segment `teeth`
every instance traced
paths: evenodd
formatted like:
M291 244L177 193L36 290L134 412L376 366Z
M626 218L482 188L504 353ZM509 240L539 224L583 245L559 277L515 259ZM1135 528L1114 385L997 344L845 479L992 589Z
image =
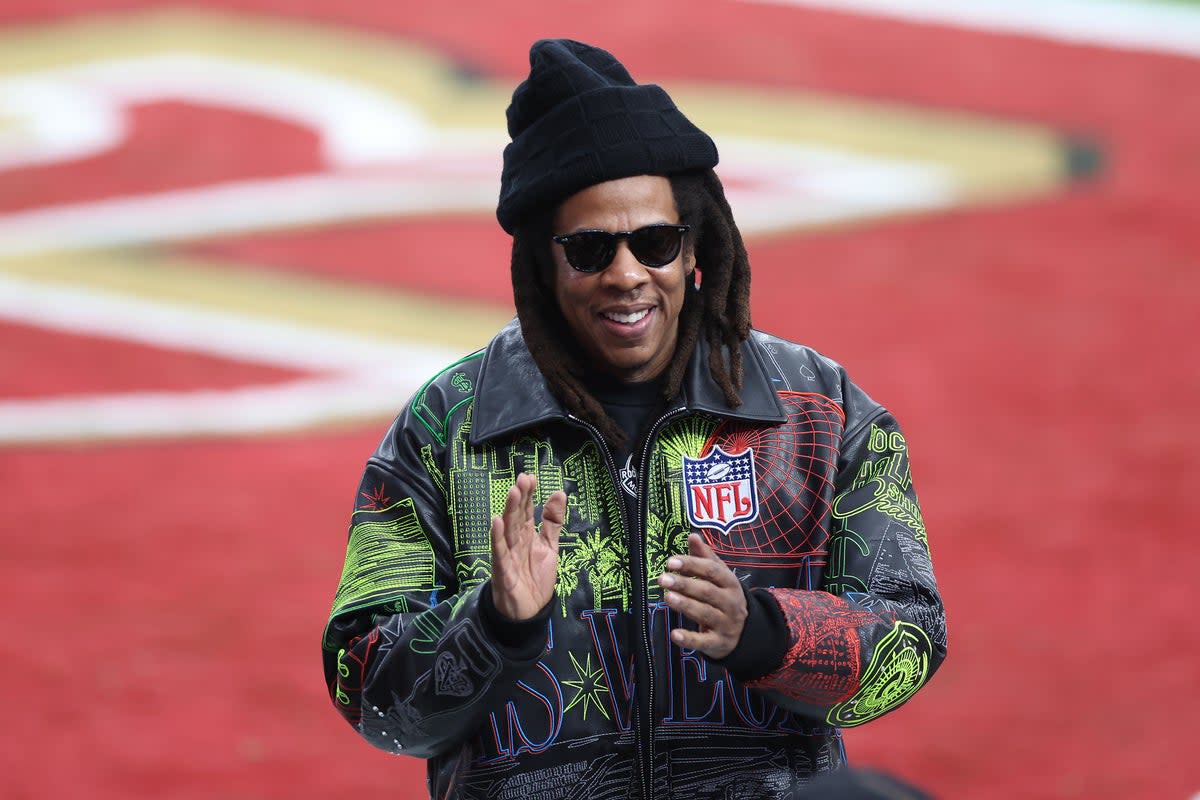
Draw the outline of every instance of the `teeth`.
M649 313L649 309L645 309L631 314L623 314L612 312L603 314L607 318L622 324L632 324L637 322L644 318Z

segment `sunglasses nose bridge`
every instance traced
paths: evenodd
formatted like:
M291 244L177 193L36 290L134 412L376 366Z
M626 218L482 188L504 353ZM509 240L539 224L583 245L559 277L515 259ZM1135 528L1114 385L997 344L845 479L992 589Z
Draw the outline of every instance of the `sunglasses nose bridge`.
M649 269L635 254L629 244L628 234L616 236L612 242L611 256L605 268L601 271L606 282L624 289L632 288L649 280Z

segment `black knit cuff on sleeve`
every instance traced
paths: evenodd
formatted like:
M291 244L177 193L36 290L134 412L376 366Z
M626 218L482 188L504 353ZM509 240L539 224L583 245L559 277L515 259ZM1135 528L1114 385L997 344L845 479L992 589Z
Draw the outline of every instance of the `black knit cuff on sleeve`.
M479 605L481 618L485 631L500 645L506 656L515 660L527 660L535 658L546 645L547 625L554 598L533 617L527 620L513 620L504 615L496 608L492 594L491 582L487 581L482 588Z
M744 681L755 680L773 672L781 666L788 647L788 630L786 620L778 603L768 590L758 588L746 591L747 617L739 640L733 651L724 658L716 661L737 679Z

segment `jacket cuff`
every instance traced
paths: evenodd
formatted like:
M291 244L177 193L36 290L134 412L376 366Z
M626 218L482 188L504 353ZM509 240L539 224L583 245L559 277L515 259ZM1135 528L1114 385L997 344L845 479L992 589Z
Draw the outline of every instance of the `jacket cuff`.
M492 594L492 586L490 580L483 585L479 602L480 615L484 629L501 648L506 656L515 660L530 660L538 656L545 646L547 638L547 625L554 599L549 602L532 618L518 621L507 617L496 608Z
M747 617L737 645L726 657L715 661L736 678L743 681L751 681L772 673L781 667L788 648L788 627L781 608L769 590L758 588L746 591Z

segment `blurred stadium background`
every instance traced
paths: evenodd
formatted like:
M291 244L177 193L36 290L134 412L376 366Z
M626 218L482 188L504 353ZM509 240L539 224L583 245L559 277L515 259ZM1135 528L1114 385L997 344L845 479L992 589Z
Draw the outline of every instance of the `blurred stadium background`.
M327 708L318 640L339 571L358 472L391 416L438 365L479 346L510 316L506 238L493 220L505 107L535 38L570 35L612 49L641 81L660 80L722 147L721 172L752 252L756 325L815 346L839 360L904 422L951 623L951 657L926 691L892 716L846 734L852 762L893 771L943 798L1188 798L1200 791L1200 626L1197 622L1200 260L1200 7L1195 3L1056 1L651 2L347 3L334 0L229 0L170 5L132 0L6 0L0 7L0 499L4 745L0 746L0 795L6 798L247 798L423 795L423 763L370 750Z

